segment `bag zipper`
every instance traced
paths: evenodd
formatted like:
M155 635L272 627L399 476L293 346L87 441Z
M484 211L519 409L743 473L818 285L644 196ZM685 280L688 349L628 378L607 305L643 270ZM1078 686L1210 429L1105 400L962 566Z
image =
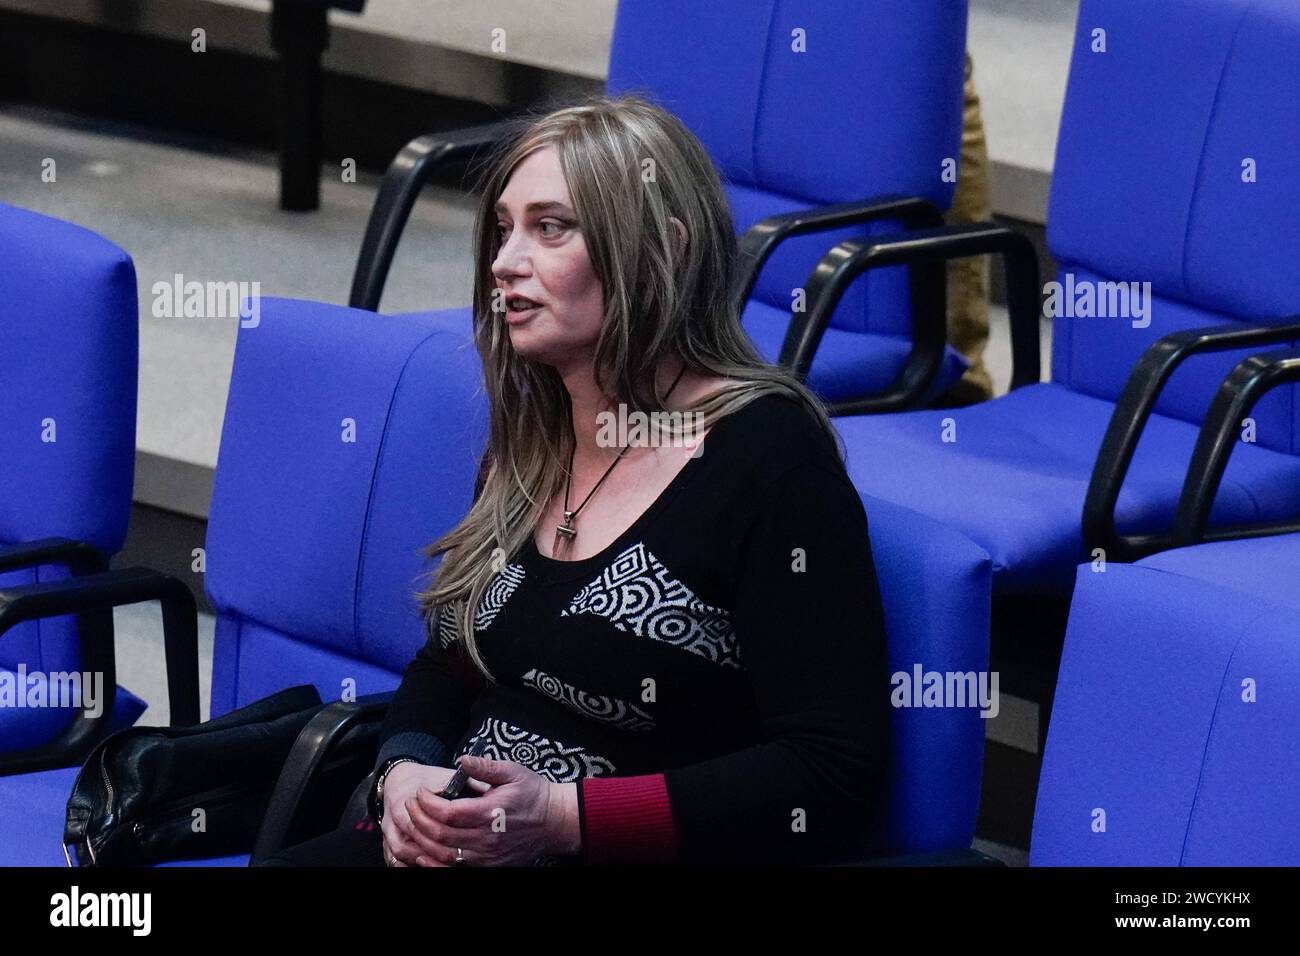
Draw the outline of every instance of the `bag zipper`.
M106 791L105 812L105 816L111 815L114 792L108 773L106 765L106 756L108 748L104 747L101 751L100 756L100 775Z

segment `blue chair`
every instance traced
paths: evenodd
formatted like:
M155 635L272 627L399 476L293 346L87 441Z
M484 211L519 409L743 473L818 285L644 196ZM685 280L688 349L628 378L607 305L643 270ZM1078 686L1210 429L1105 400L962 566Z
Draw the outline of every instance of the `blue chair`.
M217 615L211 711L215 717L297 683L313 683L326 701L393 690L424 638L422 622L413 611L413 589L424 562L418 550L454 525L467 512L486 430L478 356L448 333L413 318L376 322L372 313L291 300L264 299L259 327L240 328L208 523L206 590ZM0 865L64 865L60 846L64 809L78 770L72 768L0 778ZM197 660L193 636L169 635L168 678L174 709L185 697L197 721ZM244 865L246 856L203 861L215 865ZM188 631L193 634L193 600Z
M1048 241L1062 268L1046 305L1069 301L1072 314L1054 317L1052 382L1037 383L1037 314L1032 268L1017 264L1012 313L1017 370L1010 395L966 409L838 418L853 480L861 492L891 500L957 528L991 554L996 594L1069 596L1077 562L1093 558L1126 562L1167 546L1181 482L1207 403L1225 371L1250 352L1299 337L1300 284L1292 253L1300 244L1300 180L1288 173L1300 148L1300 130L1289 105L1289 91L1300 85L1300 8L1288 0L1083 0L1058 145L1049 214ZM1257 439L1234 454L1213 507L1212 524L1270 521L1291 514L1300 486L1300 433L1290 387L1268 396L1254 413ZM991 226L928 230L898 239L844 244L827 256L808 292L841 285L863 269L991 251L1010 253L1021 264L1024 250ZM1119 287L1104 283L1151 282L1149 299L1129 300L1129 316L1088 317L1085 287L1107 299L1107 312L1124 313Z
M1300 781L1300 750L1295 745L1295 728L1300 717L1300 655L1294 637L1300 617L1300 538L1294 518L1265 525L1208 527L1210 512L1231 455L1241 451L1240 424L1270 392L1300 380L1300 353L1289 351L1249 357L1226 377L1208 411L1184 485L1171 537L1180 546L1098 574L1080 570L1038 795L1030 862L1049 865L1300 865L1300 817L1293 798Z
M764 358L792 366L832 405L847 410L912 407L961 378L966 362L945 345L943 269L884 270L855 285L838 305L818 346L810 349L789 336L794 290L802 288L822 253L842 239L939 224L956 188L943 163L960 155L967 4L965 0L827 0L814 4L775 0L620 0L607 77L607 93L641 92L676 114L705 144L722 174L742 245L743 275L736 294L747 332ZM506 138L515 126L506 123L420 137L401 150L384 178L366 233L349 301L352 306L377 311L393 254L420 188L436 170L461 165ZM470 334L470 310L440 312L446 324Z
M1079 570L1036 803L1029 863L1038 866L1300 866L1300 811L1295 800L1300 781L1300 753L1295 732L1300 723L1300 586L1300 538L1291 537L1211 544L1158 554L1133 565L1113 564L1098 574L1087 564ZM1287 579L1283 590L1273 590L1234 574L1234 562L1245 555L1252 570L1278 561Z
M862 496L868 517L889 645L888 662L891 675L907 674L910 680L919 664L923 673L978 675L988 673L991 561L985 553L963 536L919 514L885 501ZM895 707L892 711L892 747L888 797L878 840L887 853L900 856L934 856L934 862L959 862L973 840L980 801L985 725L977 705L960 708Z
M135 445L138 325L136 279L131 257L106 239L79 226L0 203L0 341L4 341L0 387L0 594L13 587L61 582L75 576L103 571L124 543L131 508ZM146 704L115 684L111 615L89 613L79 621L73 616L24 621L0 636L0 680L28 691L23 701L66 699L63 674L102 673L104 715L113 715L112 730L134 723ZM56 740L61 752L82 753L110 727L107 719L86 718L80 706L0 706L0 750L32 767L48 757Z
M477 354L454 333L417 318L393 318L377 324L371 312L286 300L264 300L260 327L240 328L208 530L208 594L217 612L212 711L216 716L294 684L312 682L324 698L339 701L316 715L288 760L259 841L258 855L282 846L319 775L348 733L382 720L386 698L425 636L411 599L414 582L424 565L418 550L456 523L468 508L486 428ZM892 504L867 501L894 670L976 673L987 669L988 556L959 535ZM979 795L984 726L976 709L917 708L896 710L889 809L881 823L880 844L900 853L966 849L972 840ZM67 769L0 778L0 864L57 865L64 863L57 841L76 770ZM198 670L192 651L178 636L168 648L169 682ZM243 865L246 856L197 861L205 865Z

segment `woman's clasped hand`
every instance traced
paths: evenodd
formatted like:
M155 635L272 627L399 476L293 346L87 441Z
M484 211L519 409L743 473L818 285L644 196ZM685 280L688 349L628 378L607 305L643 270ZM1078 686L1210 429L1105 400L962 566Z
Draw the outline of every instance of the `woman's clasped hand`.
M466 793L453 801L439 795L456 771L407 761L392 768L385 785L382 827L384 857L389 866L496 866L529 865L548 855L576 852L576 802L566 799L565 785L554 784L517 762L466 756L459 759L469 778Z

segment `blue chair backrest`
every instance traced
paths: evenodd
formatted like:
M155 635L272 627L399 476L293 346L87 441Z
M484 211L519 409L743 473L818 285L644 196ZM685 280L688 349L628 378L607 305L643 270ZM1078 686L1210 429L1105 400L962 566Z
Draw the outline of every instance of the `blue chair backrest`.
M988 673L992 562L983 550L954 530L896 504L863 495L884 609L890 674L914 677L918 664L922 673L977 675ZM969 847L974 834L979 805L986 722L977 707L893 707L888 800L879 835L882 846L900 854Z
M122 249L86 228L0 203L0 350L4 364L0 374L0 544L16 544L52 536L88 542L107 557L119 552L124 542L130 514L134 469L138 362L137 286L133 262ZM65 671L78 669L75 619L64 617L19 625L0 638L0 667L12 668L23 662L29 670ZM63 567L44 566L0 575L0 588L66 579Z
M1038 791L1030 858L1031 865L1225 866L1300 865L1300 806L1296 800L1300 755L1295 736L1300 725L1300 609L1158 569L1114 563L1101 575L1084 566L1079 570Z
M390 690L425 639L413 596L428 565L419 550L459 522L469 509L479 456L486 440L486 412L477 353L460 332L450 332L418 317L388 316L309 302L265 299L259 324L239 330L208 525L206 590L217 613L211 714L219 715L296 683L314 683L325 700Z
M889 193L926 197L946 211L956 185L943 175L945 160L960 158L967 0L709 0L620 0L608 68L607 92L643 92L683 120L708 148L726 183L736 226L742 232L762 217L823 204L860 200ZM907 272L891 268L853 284L831 323L848 330L909 335ZM753 297L788 312L794 289L803 287L818 259L839 239L868 234L859 228L789 240L767 263ZM872 232L895 230L898 224L879 224Z
M1081 5L1053 178L1048 231L1049 245L1061 265L1060 282L1138 282L1151 282L1150 324L1143 318L1058 317L1054 323L1052 378L1078 391L1114 400L1144 349L1160 336L1184 329L1228 323L1271 324L1300 312L1300 272L1294 257L1300 245L1300 177L1295 174L1300 132L1294 93L1300 86L1300 6L1292 0L1085 0ZM1174 375L1156 408L1162 414L1198 423L1213 392L1237 356L1195 357ZM1281 451L1300 454L1300 437L1292 389L1268 396L1255 412L1259 444Z

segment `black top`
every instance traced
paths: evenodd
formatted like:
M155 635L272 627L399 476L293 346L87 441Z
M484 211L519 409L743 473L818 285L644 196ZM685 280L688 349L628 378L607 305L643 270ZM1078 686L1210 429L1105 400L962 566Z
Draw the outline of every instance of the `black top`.
M498 681L484 692L468 685L455 633L443 626L408 666L382 732L381 761L403 754L447 767L479 734L489 739L488 757L519 762L552 781L664 773L681 855L691 862L800 861L859 854L869 839L884 778L888 731L886 653L881 607L864 510L830 439L801 404L782 395L765 395L712 425L701 446L654 503L608 547L593 557L569 562L542 557L531 538L495 578L475 616L480 652Z

